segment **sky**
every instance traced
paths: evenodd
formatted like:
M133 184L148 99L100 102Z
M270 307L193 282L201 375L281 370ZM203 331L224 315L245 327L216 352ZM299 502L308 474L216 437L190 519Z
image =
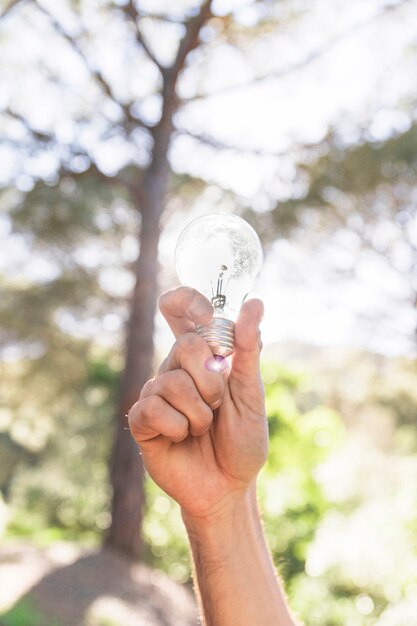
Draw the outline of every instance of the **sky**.
M172 146L170 156L173 169L213 182L186 215L181 213L169 219L160 247L162 265L167 268L167 280L176 281L172 258L177 236L192 216L227 210L218 193L217 184L234 191L262 212L269 189L277 199L286 199L294 189L294 165L303 145L320 141L330 127L336 127L347 143L354 142L359 129L366 128L371 138L378 141L405 130L412 121L406 104L415 96L417 3L411 1L353 0L321 0L276 4L275 11L282 11L285 26L254 41L242 51L229 45L212 45L209 56L196 52L192 63L184 72L178 89L183 97L191 100L176 116L176 126L182 130ZM329 267L350 266L358 254L357 242L342 235L340 239L313 251L294 241L279 241L267 251L265 263L254 293L265 301L266 312L262 330L265 343L296 341L325 345L357 346L391 354L409 354L413 348L411 336L416 323L416 313L402 303L407 296L407 284L378 257L362 256L357 277L348 281L329 273ZM24 9L20 18L16 10L2 23L4 55L0 68L0 107L8 102L18 106L38 129L52 128L62 142L71 141L74 133L67 116L81 111L94 111L97 95L88 83L82 63L49 32L44 17ZM85 20L98 35L90 50L114 82L117 91L134 93L142 112L151 120L157 118L160 102L151 94L156 70L147 63L140 65L140 81L118 71L129 50L116 26L99 16L100 1L86 3ZM29 259L23 239L10 235L7 217L0 215L0 272L41 281L53 277L54 267L43 258ZM0 184L17 175L20 188L30 187L32 175L53 173L57 155L45 154L42 159L28 159L24 166L6 144L0 147ZM104 172L112 173L132 157L131 149L115 138L105 144L97 139L103 119L81 134L81 143L93 153ZM170 60L178 27L174 27L161 38L154 20L144 20L144 31L162 61ZM237 6L236 19L244 26L255 24L265 4L217 1L214 6L219 15ZM106 258L101 282L109 291L128 292L132 284L130 276L112 265L112 259ZM56 84L46 90L45 79L33 66L45 62L51 73L65 71L67 90ZM79 333L117 333L120 325L115 318L92 323L86 329L70 327ZM205 134L234 148L220 152L191 138L186 132ZM44 0L44 5L54 8L70 30L75 27L63 4ZM77 251L89 264L102 261L103 253L94 249ZM171 340L158 317L157 343L163 351ZM125 262L130 262L138 250L128 236L121 256ZM143 8L156 11L174 7L163 1L142 3ZM146 150L137 149L133 157L138 164L146 162ZM8 126L8 134L24 137L18 123ZM195 3L182 1L175 4L177 12L188 8ZM108 106L104 113L108 119L117 118L117 112ZM376 328L368 318L386 318L386 322ZM211 96L193 101L192 97L201 91ZM206 28L203 35L209 43L214 34ZM21 85L12 79L18 68ZM44 32L49 36L49 47L44 46ZM301 17L287 20L299 10Z

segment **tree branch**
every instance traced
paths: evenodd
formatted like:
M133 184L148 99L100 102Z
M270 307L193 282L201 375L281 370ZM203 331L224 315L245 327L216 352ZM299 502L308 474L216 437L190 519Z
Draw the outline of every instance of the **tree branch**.
M153 135L154 137L154 163L155 161L155 148L158 147L158 157L165 160L173 128L173 117L178 105L178 99L176 91L176 87L178 76L184 65L187 55L199 44L199 34L202 27L212 14L211 9L212 0L206 0L202 5L198 13L184 24L185 28L185 33L180 41L175 59L171 66L166 69L163 76L163 85L162 89L163 103L161 119L155 127Z
M161 64L149 46L138 24L136 27L136 40L141 46L148 57L158 68L163 76L167 70L165 66Z
M144 18L149 18L158 21L176 25L184 25L184 21L179 18L177 18L167 15L160 14L141 11L141 17Z
M32 138L43 143L48 143L54 141L53 136L43 132L35 129L30 126L26 118L12 110L8 107L6 107L3 112L14 119L20 122L30 134Z
M82 157L88 159L90 164L84 172L76 173L67 166L61 164L57 172L58 177L66 176L79 177L88 173L93 173L98 176L104 181L109 183L113 181L125 187L130 193L134 194L136 198L140 198L140 189L138 185L130 181L119 174L110 176L101 171L88 153L79 146L75 144L70 144L65 146L71 151L71 157ZM3 112L21 123L29 134L34 143L50 144L52 146L59 145L53 134L34 129L23 116L7 108ZM30 146L24 146L15 142L6 139L4 142L19 149L30 149Z
M231 145L221 141L211 136L204 133L195 133L183 128L176 128L176 132L182 135L186 135L217 150L223 150L237 152L241 154L257 155L263 157L279 157L288 154L287 150L280 152L275 152L254 148L248 148Z
M24 0L11 0L11 1L6 7L0 14L0 20L5 17L8 14L19 4Z
M139 12L135 4L134 0L129 0L126 4L122 5L117 4L114 8L115 8L119 11L121 10L124 14L128 16L132 22L136 25L139 19L144 18L149 18L160 21L177 25L184 25L184 21L179 18L176 18L169 15L146 11L141 8Z
M212 15L211 4L212 6L212 0L207 0L202 4L198 14L191 18L185 23L186 31L184 36L180 42L176 57L170 71L175 83L189 53L197 47L199 43L199 34L202 27L205 23Z
M77 55L81 58L93 79L97 82L107 97L121 109L125 117L128 121L149 131L153 129L142 120L132 115L129 108L130 104L124 104L117 99L110 85L100 70L93 68L92 64L80 46L78 41L67 32L56 18L45 8L39 4L38 0L31 0L38 10L45 15L55 30L71 47Z
M103 90L110 99L120 106L120 104L114 95L110 86L104 78L101 72L92 68L91 64L87 57L80 47L77 41L73 37L68 34L58 20L44 7L36 0L30 0L35 4L39 11L43 13L48 19L51 24L61 37L66 40L77 54L84 62L87 68L96 81L98 82Z
M374 23L376 20L381 18L387 14L395 11L404 5L413 1L411 0L402 0L396 4L387 4L377 13L369 19L353 24L342 33L331 37L326 43L314 50L301 60L293 62L284 68L279 69L274 72L257 76L246 82L222 88L210 93L201 94L181 99L182 104L191 103L219 95L232 93L259 83L272 78L281 78L299 70L303 69L320 58L350 36Z
M140 19L146 16L143 12L139 12L134 3L133 0L129 0L126 4L121 7L117 7L128 17L135 27L135 36L137 41L147 56L157 67L163 76L167 70L167 69L157 58L152 49L149 45L140 28L139 23Z

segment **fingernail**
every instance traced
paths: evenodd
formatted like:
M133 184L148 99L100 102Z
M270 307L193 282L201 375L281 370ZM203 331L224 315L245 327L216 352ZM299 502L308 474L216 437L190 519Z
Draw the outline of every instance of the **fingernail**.
M208 317L212 311L210 306L208 302L202 298L196 298L192 303L190 308L190 312L192 316L197 318L204 317Z

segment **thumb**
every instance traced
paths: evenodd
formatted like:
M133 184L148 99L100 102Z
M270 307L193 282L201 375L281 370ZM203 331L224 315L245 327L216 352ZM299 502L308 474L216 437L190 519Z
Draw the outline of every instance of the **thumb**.
M259 380L259 359L262 346L260 335L259 326L263 317L264 309L262 301L258 299L252 299L247 301L243 304L235 326L235 347L230 375L235 378L242 384L252 385Z

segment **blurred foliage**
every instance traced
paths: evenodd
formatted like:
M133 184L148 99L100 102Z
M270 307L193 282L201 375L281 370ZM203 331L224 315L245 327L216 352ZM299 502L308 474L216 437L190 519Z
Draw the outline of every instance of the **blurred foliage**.
M84 533L96 535L109 526L108 508L109 494L107 467L110 450L118 369L109 355L93 355L90 350L71 362L67 357L65 375L72 385L62 388L56 396L56 389L47 386L49 374L41 371L35 378L31 377L25 387L24 402L21 397L20 386L13 380L14 368L2 366L6 374L2 382L9 392L11 409L3 409L3 421L0 430L0 446L13 446L14 453L2 461L2 491L14 510L8 533L36 535L45 539L57 537L50 529L57 529L58 534L77 539ZM15 402L16 408L14 415L12 409Z
M124 325L129 287L121 292L118 284L131 277L130 265L136 259L140 215L118 177L130 182L140 180L143 171L136 161L105 180L90 156L80 168L69 156L58 160L67 167L42 180L34 173L17 186L1 190L0 209L16 241L25 243L27 262L0 278L0 348L7 357L0 366L0 533L7 522L7 536L25 535L46 543L62 537L81 540L98 538L110 523L107 470L118 375L121 368L119 325L112 335L111 348L101 345L106 315ZM358 354L337 362L303 358L303 371L270 364L264 366L271 440L269 461L259 480L260 498L268 540L294 608L309 626L410 626L415 622L417 563L417 434L416 362ZM290 234L294 242L319 247L322 242L347 233L356 260L360 249L369 248L409 280L408 301L415 303L417 291L415 221L417 158L417 135L413 102L400 111L408 119L382 139L374 135L371 128L332 131L317 145L301 147L287 197L275 197L273 188L265 190L267 210L244 209L246 202L206 181L173 172L162 227L208 190L216 193L207 204L244 213L269 244ZM190 568L187 543L177 506L150 481L146 482L148 505L144 522L145 560L180 582L189 582ZM267 12L254 29L225 16L211 20L212 37L246 48L272 28L286 28L287 20L269 22ZM2 621L9 626L28 626L38 619L30 607L18 604ZM81 94L88 120L103 112L101 91L92 98ZM125 144L149 153L149 138L128 131ZM97 137L117 127L125 132L114 118L96 126ZM148 62L139 56L139 65L122 67L126 75L137 77ZM38 152L56 142L52 123L52 140L46 143L27 132ZM20 161L29 171L27 150L22 149ZM26 111L27 92L16 80ZM288 8L286 18L292 19L297 9ZM46 271L35 274L38 262ZM69 126L80 126L75 117ZM133 106L138 95L131 93Z
M271 211L258 217L256 226L267 242L278 232L283 234L294 233L294 227L300 235L307 219L310 228L315 226L318 235L322 219L329 226L336 228L342 226L362 234L359 226L374 225L384 219L391 219L400 226L411 223L413 216L414 199L411 192L415 189L417 166L417 127L412 122L413 105L400 111L407 122L407 129L402 132L393 132L382 140L372 136L372 127L365 129L359 135L355 132L350 136L337 129L330 130L320 143L304 147L303 155L296 164L297 174L294 178L298 187L291 190L291 198L282 198L271 207ZM257 220L255 211L252 218Z
M340 416L334 411L320 404L314 405L302 412L298 408L294 395L302 380L289 381L287 373L278 371L274 375L270 365L266 378L267 410L269 419L270 441L270 454L261 485L262 502L265 513L265 526L275 562L279 564L282 575L288 582L297 574L304 571L307 548L314 536L316 527L327 510L328 503L314 471L338 445L343 440L344 430Z
M417 451L414 432L402 432L402 402L397 406L394 399L401 389L407 400L410 419L417 417L417 394L415 388L415 362L361 354L362 371L355 367L358 355L345 356L328 376L327 387L319 388L315 380L324 378L320 368L329 366L315 355L318 373L268 363L263 366L270 434L269 460L259 479L259 497L269 544L276 564L285 582L291 605L308 626L403 626L403 615L411 615L417 570L415 548L417 536L417 497L413 486L417 471ZM147 485L148 507L143 530L146 543L146 560L155 567L162 568L178 582L189 582L190 568L187 543L178 507L149 479ZM348 395L357 375L363 378L363 396L354 398ZM339 414L344 409L358 411L355 421ZM338 392L337 401L331 390Z
M417 477L417 448L413 421L417 414L416 363L409 360L343 352L337 364L332 353L333 371L329 368L325 352L311 356L314 368L300 355L301 368L296 364L284 367L271 362L263 365L270 433L270 456L259 480L259 497L268 539L275 562L285 582L292 606L308 626L402 626L402 618L411 612L416 571L417 497L413 484ZM14 416L2 409L0 445L13 442L11 471L2 475L1 486L10 516L7 536L25 535L42 544L65 538L86 542L96 541L109 524L107 464L111 434L111 420L118 375L117 358L111 354L96 354L90 348L72 364L76 372L67 372L77 384L58 396L45 383L47 374L41 370L34 386L29 378L25 388L25 404L19 404ZM143 528L145 543L144 560L153 567L164 569L177 582L190 583L190 561L187 541L177 505L148 478L146 485L148 503ZM12 399L16 393L21 401L19 382L25 363L5 365L3 381Z
M357 275L364 253L376 256L388 270L397 275L399 285L405 283L405 290L398 289L398 300L403 300L411 310L416 330L415 306L417 299L417 238L416 234L417 162L417 127L415 123L415 102L391 110L381 109L375 116L395 115L401 119L401 130L391 129L382 139L376 135L372 125L362 130L350 128L350 134L343 127L330 130L322 141L315 145L306 146L294 169L294 181L289 197L274 199L273 194L268 200L270 210L261 214L247 207L243 214L251 219L266 244L274 243L278 234L306 247L312 252L333 242L338 249L347 253L341 266L335 260L333 270L341 277L347 278ZM372 320L373 324L384 324L386 320L382 314L379 320Z
M27 600L19 602L5 614L1 616L1 626L41 626L45 623L44 616L29 602ZM48 620L48 626L59 626L56 622L53 624Z
M265 200L268 210L258 211L247 205L242 211L261 235L266 248L273 247L278 238L287 239L292 247L302 249L314 259L324 258L321 272L328 282L330 291L332 285L360 284L369 269L373 267L374 275L373 282L377 285L385 283L382 277L386 272L387 305L376 310L370 305L357 314L360 325L372 337L396 337L400 342L405 339L411 351L415 347L417 336L416 304L417 300L417 129L415 121L415 95L412 101L381 108L375 112L375 119L363 128L354 127L347 121L330 130L320 143L304 147L294 164L292 183L287 194L282 193L278 199L272 192ZM398 124L390 127L387 120L396 119ZM380 124L385 128L383 136L378 128ZM305 277L301 273L297 280L304 281Z
M0 366L0 450L2 459L0 471L1 490L6 500L13 502L15 512L8 531L17 534L37 534L47 540L59 533L77 538L80 533L96 533L109 525L107 465L110 451L117 381L121 365L119 356L104 346L98 347L92 325L98 333L100 321L107 315L122 316L126 305L124 299L102 286L101 272L113 264L121 266L120 249L127 230L138 228L138 223L114 188L99 184L91 175L74 182L70 176L50 184L38 183L27 193L5 190L0 197L1 208L13 223L13 231L23 237L31 257L30 267L17 267L7 276L0 276L2 295L0 303L0 346L5 357ZM47 275L39 279L29 274L43 259L47 261ZM104 263L95 261L94 251L98 246L107 259ZM88 326L89 332L80 327Z

